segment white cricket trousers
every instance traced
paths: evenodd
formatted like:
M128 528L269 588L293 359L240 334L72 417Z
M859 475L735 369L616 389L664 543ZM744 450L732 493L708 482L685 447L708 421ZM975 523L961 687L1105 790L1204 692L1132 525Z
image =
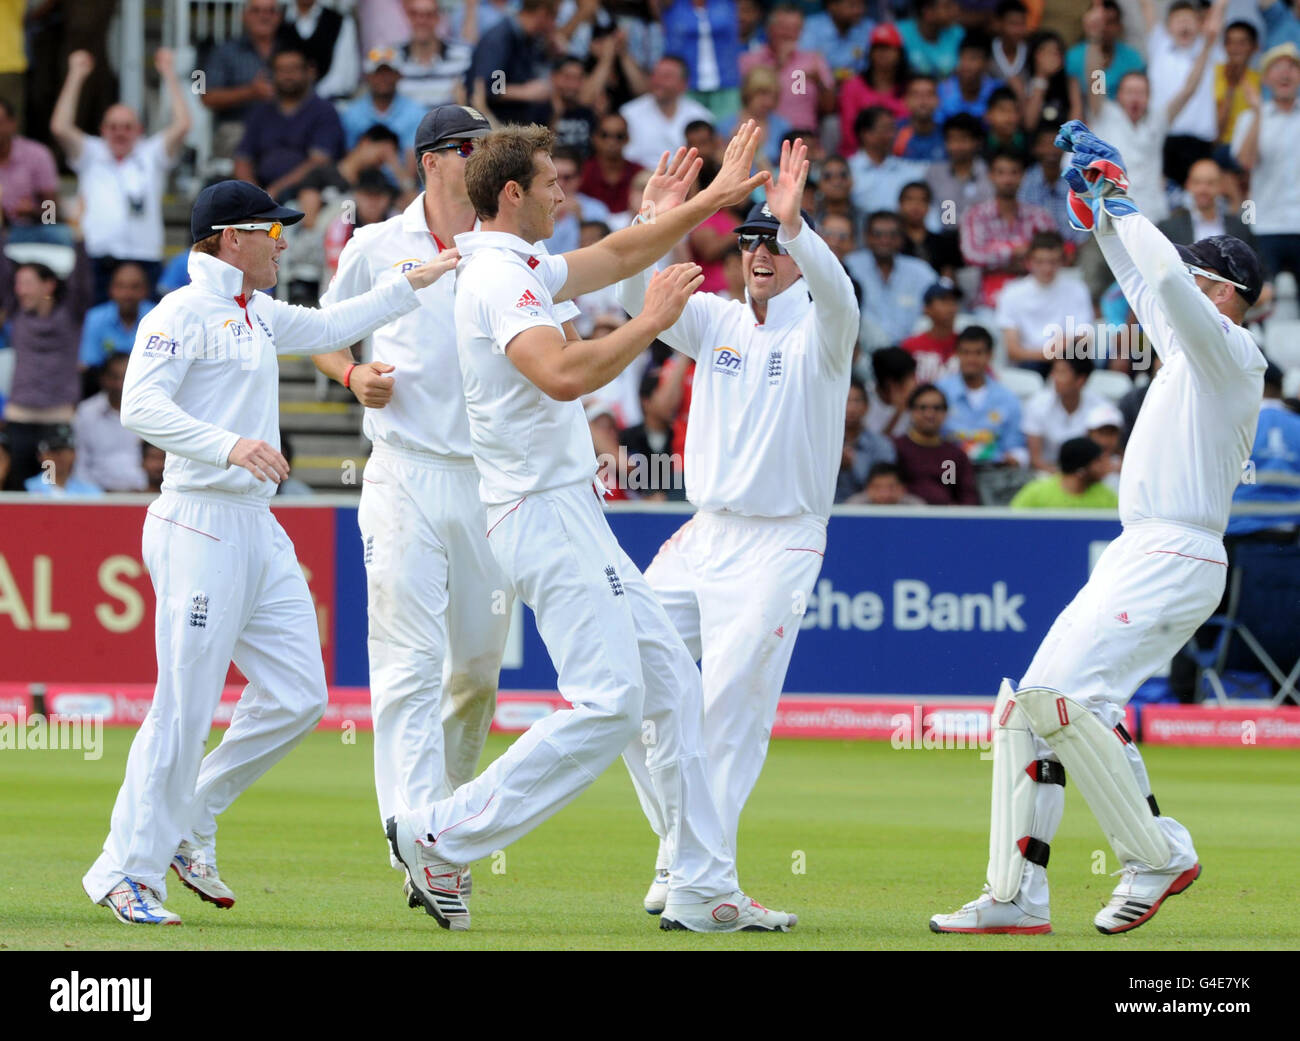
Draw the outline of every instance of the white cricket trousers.
M1217 607L1225 586L1226 558L1221 535L1208 529L1161 520L1127 524L1119 537L1105 549L1086 584L1055 620L1018 685L1057 690L1087 708L1110 730L1124 722L1124 708L1139 685L1172 659ZM1049 843L1059 825L1064 806L1064 788L1056 784L1040 784L1038 788L1032 836ZM1196 859L1190 835L1175 819L1163 816L1157 818L1174 852L1170 870L1190 868ZM1123 746L1142 795L1149 797L1153 791L1137 744L1130 741ZM1050 747L1040 739L1036 740L1038 758L1057 760ZM1040 878L1041 896L1035 886L1029 895L1033 903L1046 903L1045 879Z
M158 678L152 706L134 739L102 853L84 877L83 886L93 901L101 900L125 875L166 894L165 877L173 853L185 838L214 856L217 816L317 725L328 700L316 613L291 542L264 501L245 496L165 492L148 508L141 549L157 598L155 625ZM232 659L248 679L221 743L205 757L203 752Z
M367 576L369 628L368 646L374 743L374 769L381 825L390 816L438 801L473 776L493 718L499 675L514 597L485 539L484 511L478 495L479 476L473 460L452 460L392 447L378 440L365 467L358 517Z
M689 520L662 546L645 576L693 658L702 660L705 741L711 789L730 848L735 852L740 814L762 770L781 693L806 605L823 563L826 540L826 521L808 515L786 518L761 518L702 511ZM673 853L663 822L650 795L644 750L634 741L623 754L651 827L661 839L657 866L662 868Z
M413 823L442 859L462 866L499 850L563 808L591 784L635 736L645 742L651 784L678 855L670 869L670 887L685 898L703 900L736 891L735 871L709 791L703 756L701 688L698 670L640 572L618 545L591 482L529 495L493 524L487 541L516 594L534 611L539 632L557 669L559 693L574 706L537 721L479 776L418 815Z

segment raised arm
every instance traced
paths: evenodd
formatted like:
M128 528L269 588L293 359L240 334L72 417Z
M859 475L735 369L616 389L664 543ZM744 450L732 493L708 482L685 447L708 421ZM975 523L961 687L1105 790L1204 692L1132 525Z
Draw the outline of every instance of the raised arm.
M1216 43L1223 21L1227 0L1217 0L1206 15L1202 26L1203 44L1186 79L1178 92L1169 102L1166 111L1167 122L1172 124L1195 92L1202 78L1207 62Z
M74 162L80 155L85 136L75 123L77 107L81 91L94 66L94 57L88 50L72 51L68 58L68 72L51 116L50 131L61 147L69 162Z
M169 159L175 159L192 125L192 121L188 101L176 74L174 54L170 49L160 48L155 55L155 66L161 77L168 96L170 113L170 122L163 132L164 146Z

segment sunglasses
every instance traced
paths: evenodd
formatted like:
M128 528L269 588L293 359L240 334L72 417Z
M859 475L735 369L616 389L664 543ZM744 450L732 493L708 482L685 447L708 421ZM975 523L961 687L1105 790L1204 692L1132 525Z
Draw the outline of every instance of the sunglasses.
M1244 292L1248 292L1247 287L1237 282L1222 276L1214 272L1189 264L1185 264L1187 271L1194 276L1198 276L1203 277L1209 280L1224 283L1230 285Z
M754 234L743 234L738 237L739 247L744 252L751 253L756 251L759 246L764 246L772 256L786 255L786 251L779 245L775 236Z
M279 240L283 231L283 225L280 221L268 222L246 223L219 225L213 225L213 230L223 230L227 228L244 231L265 231L272 240Z
M463 159L467 159L473 152L475 148L475 142L471 139L438 146L428 150L433 151L455 151L458 156Z

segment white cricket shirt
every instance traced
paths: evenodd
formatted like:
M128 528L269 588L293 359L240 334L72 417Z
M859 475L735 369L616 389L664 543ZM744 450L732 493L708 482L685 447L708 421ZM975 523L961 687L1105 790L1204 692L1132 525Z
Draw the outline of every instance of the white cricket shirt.
M701 293L693 294L679 320L659 339L696 360L684 458L687 498L700 509L763 517L784 517L809 514L826 520L832 506L844 441L844 425L852 355L858 332L859 312L851 281L829 247L805 224L793 240L778 232L778 241L798 264L803 277L768 302L765 323L758 324L750 304ZM650 271L619 284L624 306L632 315L641 312Z
M355 342L378 326L418 307L418 296L404 277L392 274L366 295L322 309L289 305L259 291L245 297L241 294L243 275L239 270L212 256L190 252L188 264L191 283L170 293L141 321L126 372L121 413L122 425L167 452L162 489L173 491L217 491L270 500L278 487L270 480L260 481L244 468L228 465L229 454L240 437L261 440L280 448L278 353L325 353Z
M1150 519L1192 524L1221 533L1226 529L1232 496L1252 450L1262 395L1265 360L1250 334L1224 317L1198 288L1171 244L1141 213L1110 220L1111 231L1096 234L1098 242L1135 315L1151 339L1163 363L1148 390L1128 442L1119 487L1119 512L1123 524Z

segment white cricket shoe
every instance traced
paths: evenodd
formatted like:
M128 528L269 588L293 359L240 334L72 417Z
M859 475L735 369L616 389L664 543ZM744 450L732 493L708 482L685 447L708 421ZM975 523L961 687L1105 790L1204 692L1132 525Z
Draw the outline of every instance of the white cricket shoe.
M411 890L407 897L415 896L428 914L444 928L459 931L467 931L470 927L470 912L463 899L462 890L462 867L441 860L417 840L416 834L404 815L389 818L386 824L386 834L394 854L407 871Z
M184 885L195 893L203 900L223 909L231 908L235 902L235 894L219 877L215 860L187 841L183 841L173 856L170 867Z
M118 920L125 924L181 925L181 918L163 906L161 897L155 889L124 876L120 883L103 898L98 903L111 909Z
M461 900L467 906L473 890L473 882L471 870L467 867L461 874ZM413 909L422 907L421 901L415 894L409 875L403 882L403 893L407 900L409 908Z
M739 891L729 895L700 902L679 902L669 893L660 918L660 929L701 932L774 931L787 932L797 924L797 916L792 913L769 910Z
M654 915L658 915L662 913L666 904L669 890L669 871L665 869L657 869L653 880L644 898L643 905L647 913Z
M1121 870L1122 877L1112 894L1110 902L1096 916L1093 923L1102 934L1116 934L1137 928L1155 915L1165 898L1182 893L1199 877L1202 869L1198 862L1190 868L1180 871L1154 871L1133 863Z
M996 901L986 887L980 896L964 905L959 911L949 914L939 914L932 917L929 923L930 930L937 933L1035 935L1051 933L1050 911L1044 907L1042 914L1035 913L1014 901L1008 902Z

